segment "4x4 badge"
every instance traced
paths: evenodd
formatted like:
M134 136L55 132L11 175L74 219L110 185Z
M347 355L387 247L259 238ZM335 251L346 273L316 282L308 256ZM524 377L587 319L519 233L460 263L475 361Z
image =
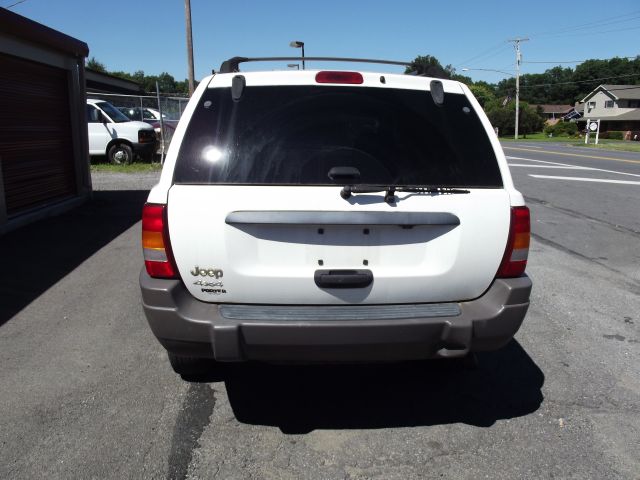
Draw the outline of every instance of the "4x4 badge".
M195 285L203 287L222 287L224 286L222 281L210 281L198 280L194 282L194 286Z
M207 276L214 277L217 279L223 277L223 270L219 269L211 268L200 268L199 266L195 266L193 270L190 273L194 276L200 276L205 277Z

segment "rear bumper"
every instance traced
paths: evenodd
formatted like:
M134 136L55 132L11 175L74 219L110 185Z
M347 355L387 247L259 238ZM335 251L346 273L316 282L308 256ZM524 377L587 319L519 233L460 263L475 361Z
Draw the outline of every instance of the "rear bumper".
M143 268L140 277L143 307L151 329L160 342L168 351L180 355L214 358L219 361L263 360L268 361L391 361L430 358L459 357L471 351L494 350L509 342L519 328L527 311L532 283L528 276L511 279L496 279L483 296L475 300L453 304L443 304L444 308L431 315L420 317L407 314L411 318L371 319L365 313L369 307L360 306L359 314L348 319L313 319L309 312L320 307L289 307L288 318L267 318L269 309L251 306L246 308L261 311L261 319L249 314L246 319L226 313L224 305L201 302L190 295L180 280L151 279ZM453 316L447 306L453 306L458 313ZM369 311L374 315L377 307L372 305ZM299 310L301 318L294 318Z

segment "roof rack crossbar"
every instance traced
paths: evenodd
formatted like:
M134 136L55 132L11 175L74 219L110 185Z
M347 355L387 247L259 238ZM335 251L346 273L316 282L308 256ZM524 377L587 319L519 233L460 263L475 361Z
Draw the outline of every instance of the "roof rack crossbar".
M300 61L304 60L305 62L314 61L339 62L346 62L369 63L393 65L406 66L411 66L411 62L397 61L374 59L349 58L333 57L303 57L294 56L288 57L256 57L252 58L246 57L234 57L223 62L221 65L219 73L228 73L239 72L239 63L270 61Z

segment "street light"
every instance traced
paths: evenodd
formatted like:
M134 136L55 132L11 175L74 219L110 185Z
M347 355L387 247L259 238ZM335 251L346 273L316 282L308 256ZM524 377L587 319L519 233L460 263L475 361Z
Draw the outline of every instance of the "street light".
M304 56L305 58L304 47L304 42L300 41L293 41L289 43L292 48L301 48L302 58L302 68L304 71L305 67L305 63Z
M300 69L300 65L298 64L287 64L287 67L290 68L296 68L298 70Z

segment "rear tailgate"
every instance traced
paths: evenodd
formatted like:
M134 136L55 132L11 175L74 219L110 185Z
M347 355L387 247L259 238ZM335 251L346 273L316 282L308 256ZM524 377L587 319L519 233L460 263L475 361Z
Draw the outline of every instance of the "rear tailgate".
M170 189L168 215L171 243L181 277L194 297L204 301L269 304L329 304L362 303L368 304L459 301L478 297L490 286L502 258L509 230L510 207L508 195L503 189L476 189L467 194L434 196L411 193L398 193L395 207L383 202L384 193L359 195L347 201L341 199L338 187L218 186L175 185ZM363 288L320 288L313 279L316 270L370 270L374 282ZM418 214L413 218L402 213Z
M437 101L429 92L430 80L418 77L364 74L363 85L317 85L315 71L294 72L242 73L234 93L230 87L236 74L216 75L200 98L194 100L194 111L184 132L180 131L169 152L176 162L167 200L169 234L179 272L191 294L202 301L265 304L371 304L460 301L478 297L490 286L502 259L510 225L510 197L504 186L486 117L456 82L444 81L444 102ZM469 193L451 194L396 193L396 203L384 202L384 193L361 193L344 200L339 193L345 183L357 185L416 185L466 189ZM370 281L352 288L335 288L317 280L345 269ZM351 180L336 179L332 173L336 169L358 172Z

